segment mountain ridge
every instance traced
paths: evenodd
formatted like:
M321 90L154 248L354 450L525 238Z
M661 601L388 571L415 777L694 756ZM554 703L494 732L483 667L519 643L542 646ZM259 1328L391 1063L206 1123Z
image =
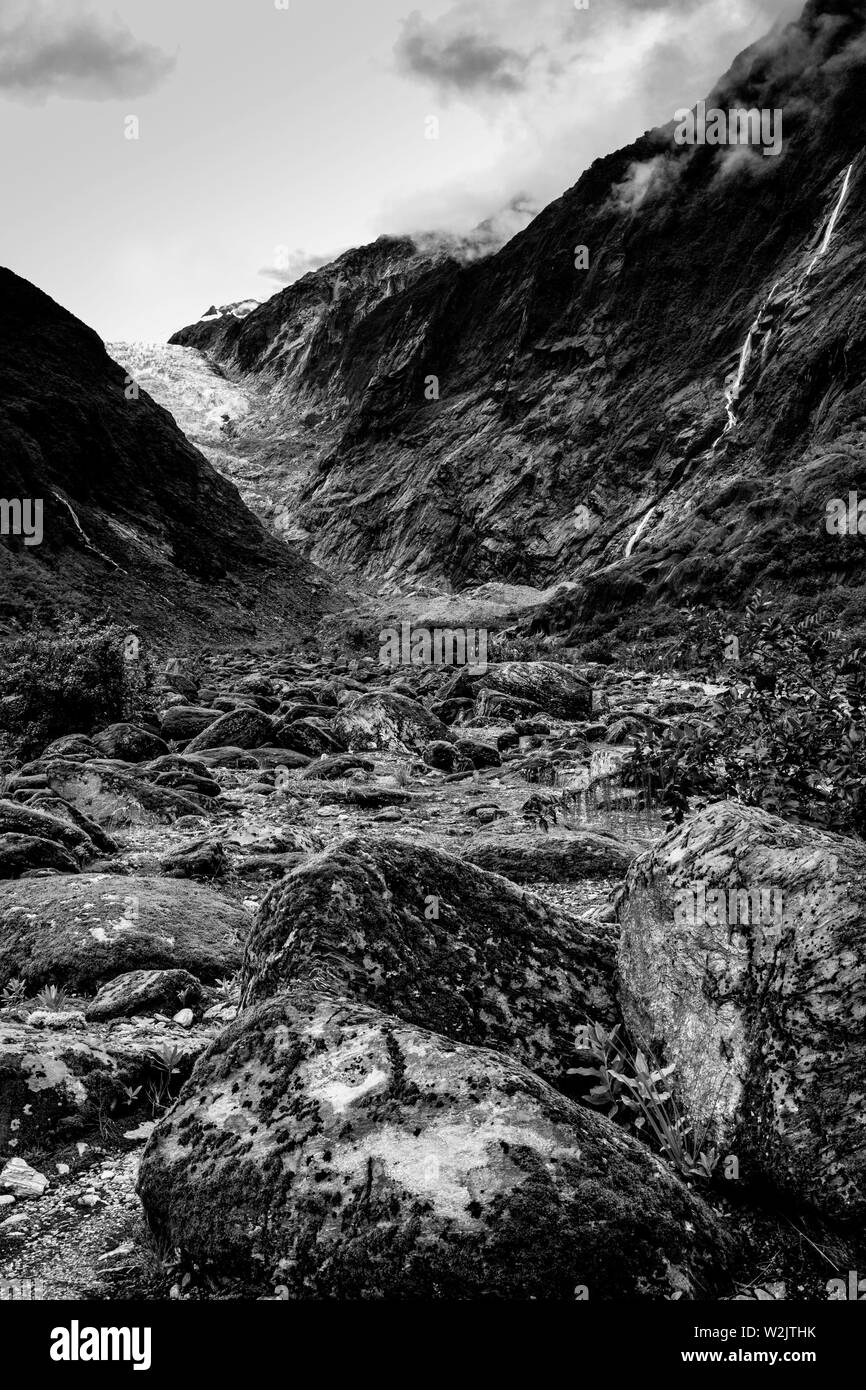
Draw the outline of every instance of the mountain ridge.
M861 296L864 249L857 234L866 201L863 159L866 125L857 95L866 76L866 8L861 0L816 0L795 21L741 52L707 98L709 105L781 109L786 143L781 158L674 142L672 121L599 160L496 254L464 266L447 256L425 260L398 239L383 238L294 284L225 332L182 331L171 340L200 347L227 371L262 382L274 410L315 409L328 444L300 498L316 561L398 589L423 578L458 588L488 581L571 585L553 622L580 631L629 627L635 611L664 625L682 600L738 603L760 582L812 607L817 593L833 590L840 615L857 606L865 574L861 551L823 532L824 501L859 485L859 373L866 365ZM741 393L738 423L726 436L726 396L751 326L779 279L797 283L822 239L847 168L850 187L829 247ZM813 455L826 456L833 425L846 448L816 470ZM589 249L589 270L576 269L575 246ZM339 266L337 305L324 298Z
M0 546L0 626L11 631L35 618L51 622L63 611L91 615L103 608L148 632L220 633L252 636L269 629L307 627L322 605L326 584L312 565L271 537L243 504L237 492L186 439L170 416L108 355L98 335L36 287L4 267L0 272L4 312L0 326L0 448L4 499L40 499L44 511L42 543L28 546L23 536L7 535Z

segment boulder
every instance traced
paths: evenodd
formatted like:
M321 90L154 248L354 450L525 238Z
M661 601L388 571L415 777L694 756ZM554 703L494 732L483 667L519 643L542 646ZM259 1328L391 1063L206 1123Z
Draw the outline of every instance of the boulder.
M622 928L620 967L624 1015L634 1037L676 1065L675 1080L689 1118L721 1151L738 1155L741 1177L769 1184L838 1218L863 1217L866 1207L866 845L731 802L721 802L694 816L632 865L618 910Z
M197 777L207 777L207 767L202 758L175 752L163 755L143 764L138 765L134 770L136 774L153 781L160 775L166 773L178 773L187 774Z
M78 873L81 866L77 858L55 841L23 834L0 834L0 880L16 879L35 870L53 870L60 873Z
M436 739L425 746L422 753L422 760L428 767L448 773L465 770L470 772L473 766L468 756L460 750L455 743L440 739Z
M717 1286L731 1242L711 1211L652 1153L605 1118L567 1099L531 1072L488 1049L466 1046L345 999L305 989L281 996L241 1015L200 1059L173 1110L156 1126L142 1158L138 1189L149 1225L164 1248L180 1249L182 1259L246 1280L250 1293L284 1285L290 1299L550 1299L696 1296Z
M254 707L241 707L230 711L217 718L190 741L185 748L186 754L229 746L244 749L267 745L273 742L274 721L269 715Z
M169 689L178 693L188 700L194 701L198 696L199 683L193 670L179 658L172 658L167 662L161 682Z
M210 726L219 717L217 711L208 708L186 705L178 705L161 711L160 718L161 733L164 739L182 742L191 740Z
M118 848L116 841L95 821L86 815L77 807L48 789L37 791L27 802L28 809L46 813L64 822L75 830L82 832L86 838L101 853L109 855L116 853Z
M86 874L72 877L27 879L0 884L0 987L13 977L23 978L31 990L52 983L86 992L131 969L184 968L207 983L234 972L241 962L241 942L248 928L247 914L201 885L159 878Z
M260 769L267 770L286 769L290 771L304 769L310 764L311 759L308 755L277 746L255 748L250 750L250 754Z
M304 770L301 775L303 779L330 780L343 778L351 771L358 770L373 773L375 764L369 760L349 754L343 754L330 757L323 757L309 764Z
M172 1015L182 1008L190 1005L198 1006L202 999L201 983L185 969L131 971L116 977L101 987L96 996L87 1006L85 1013L87 1020L103 1022L115 1018L155 1012Z
M179 846L160 860L160 871L170 877L213 880L226 874L229 866L228 856L221 842L208 837L204 837L184 845Z
M202 804L191 797L154 784L130 771L120 770L92 762L78 763L63 759L44 763L45 776L49 789L82 811L86 816L102 825L125 825L171 821L182 815L201 814Z
M126 1091L164 1080L166 1074L154 1054L167 1047L174 1047L172 1089L175 1094L210 1039L172 1024L140 1019L89 1025L86 1032L77 1027L38 1028L25 1023L0 1019L0 1155L38 1146L56 1146L59 1139L71 1139L101 1122L105 1117L128 1108Z
M52 841L61 846L80 864L95 856L95 846L83 829L49 812L16 802L0 801L0 835L22 835Z
M158 773L153 780L153 785L157 787L166 787L191 796L213 799L219 796L221 791L220 784L208 776L200 776L190 771L177 770Z
M575 1026L593 1019L612 1023L618 1014L613 999L613 940L608 929L583 922L518 889L514 884L443 852L385 836L370 843L351 836L300 865L274 887L260 907L245 949L241 999L249 1005L300 979L324 977L349 996L460 1041L496 1047L546 1075L557 1078L569 1063Z
M130 723L116 723L94 735L92 740L100 752L106 757L133 763L139 763L152 759L168 752L168 747L165 741L156 735Z
M29 1197L41 1197L49 1185L48 1179L22 1159L15 1157L5 1164L0 1172L0 1192L9 1193L16 1199L25 1199Z
M592 712L592 691L590 685L572 668L559 663L544 661L514 661L490 664L476 684L476 689L497 691L533 702L537 708L562 719L583 718Z
M528 719L541 712L541 707L531 700L505 694L498 690L482 689L479 693L477 704L477 713L482 716L495 718L509 722L519 718Z
M345 742L337 732L331 722L321 718L308 716L302 718L280 723L273 729L273 737L277 745L309 757L342 752L346 746Z
M337 713L337 705L324 707L316 703L289 702L280 706L278 712L281 727L308 717L330 718Z
M257 770L259 765L255 755L251 752L234 746L225 746L203 751L198 754L199 759L210 769L228 768L239 770Z
M87 758L98 757L100 752L93 740L89 737L82 734L69 734L60 737L47 745L41 755L43 759L56 757L63 758L82 757Z
M431 713L447 725L451 725L469 717L475 712L475 700L466 696L433 702L430 707Z
M456 742L456 746L461 756L468 760L471 765L478 770L489 767L501 767L501 757L497 748L490 744L468 737L459 737Z
M636 844L623 842L613 836L586 830L576 832L565 838L555 838L549 835L523 835L512 837L479 838L462 849L463 857L482 868L503 875L515 882L549 881L554 883L623 877L641 849Z
M378 690L362 695L356 695L342 707L333 721L335 731L351 751L366 751L419 752L427 744L434 740L449 741L448 727L416 701L390 691Z

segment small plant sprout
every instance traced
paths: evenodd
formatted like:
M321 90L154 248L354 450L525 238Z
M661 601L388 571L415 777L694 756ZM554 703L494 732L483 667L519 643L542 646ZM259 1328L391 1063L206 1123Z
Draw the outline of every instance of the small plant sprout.
M40 1009L52 1012L61 1012L68 1006L69 997L65 989L52 984L42 989L36 996L36 1002Z
M26 983L19 977L14 977L7 982L0 994L0 999L5 1006L14 1006L22 1003L26 997Z

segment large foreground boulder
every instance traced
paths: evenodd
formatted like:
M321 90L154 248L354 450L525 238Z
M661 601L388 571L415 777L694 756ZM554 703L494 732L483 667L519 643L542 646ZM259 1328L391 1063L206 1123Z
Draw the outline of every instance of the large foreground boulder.
M613 996L613 942L609 929L574 918L510 883L448 854L399 839L383 838L371 843L352 836L299 866L274 887L260 908L247 944L242 975L242 996L245 1004L260 1000L301 979L325 979L348 996L461 1041L496 1047L545 1075L557 1078L569 1061L575 1026L593 1020L612 1023L617 1017Z
M52 983L88 993L119 974L138 969L185 969L206 983L235 972L241 960L241 942L249 925L246 913L207 888L187 882L146 877L128 877L87 873L71 877L49 877L0 883L0 987L13 977L23 978L30 990Z
M699 1133L708 1128L710 1141L739 1158L741 1176L777 1185L790 1195L840 1217L866 1214L866 848L861 843L785 821L762 811L726 801L710 806L633 864L619 908L622 931L620 962L625 1017L633 1035L675 1066L683 1103Z
M333 721L334 731L351 751L419 752L433 740L448 740L450 736L447 727L435 716L414 700L390 691L379 690L355 696L343 707Z
M592 688L573 668L559 663L544 661L514 661L490 664L476 685L476 689L500 692L533 702L540 709L562 719L582 718L590 714L592 709Z
M246 1278L253 1289L284 1285L290 1298L593 1298L663 1297L710 1288L724 1266L728 1239L706 1207L651 1153L604 1118L566 1099L530 1071L487 1049L468 1047L347 1000L305 990L283 995L240 1016L200 1059L175 1108L159 1123L143 1155L138 1188L149 1224L161 1242L202 1266Z

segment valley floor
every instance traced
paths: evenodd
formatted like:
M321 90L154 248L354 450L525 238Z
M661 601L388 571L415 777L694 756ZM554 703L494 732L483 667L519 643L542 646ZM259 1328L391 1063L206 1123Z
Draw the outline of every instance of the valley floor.
M188 698L165 688L162 733L208 726L211 719L233 719L236 744L183 751L187 738L168 740L171 751L141 764L118 742L113 752L68 744L23 769L9 760L0 823L40 791L86 809L109 830L115 846L86 865L86 881L95 896L106 882L146 896L160 883L170 899L194 880L233 914L235 935L246 936L267 894L290 870L356 836L368 850L397 840L506 874L515 890L515 912L528 899L589 930L609 934L617 920L615 904L628 865L666 834L664 809L622 787L615 771L631 746L606 737L620 713L700 712L712 688L690 679L594 668L593 707L581 718L526 712L504 695L480 707L467 699L448 736L465 742L455 771L445 743L440 768L416 732L398 722L420 695L418 671L384 674L368 662L310 663L244 655L207 659ZM9 999L0 1010L0 1064L13 1079L45 1042L44 1078L31 1086L41 1102L62 1079L76 1049L89 1048L109 1074L104 1105L58 1099L60 1120L22 1138L32 1106L19 1111L19 1077L0 1123L6 1153L48 1180L39 1196L13 1188L0 1211L0 1269L8 1282L34 1281L41 1298L281 1297L276 1274L271 1295L230 1269L204 1268L162 1233L149 1232L135 1188L143 1149L194 1059L238 1014L237 952L228 951L221 984L210 975L193 1009L134 1004L101 1022L88 1017L94 991L66 983L65 997L53 1011L32 998ZM736 1202L717 1184L691 1183L720 1229L736 1233L736 1251L713 1291L724 1298L826 1298L827 1279L856 1265L856 1245L814 1212L749 1192ZM374 739L348 735L329 752L329 731L340 727L332 701L372 698L378 690L387 698ZM129 808L135 778L187 800L187 805ZM274 748L261 734L242 737L243 717L276 725L281 710L296 733ZM21 885L58 884L53 870L35 868L0 890L0 925ZM153 1060L169 1048L178 1053L165 1090L153 1090ZM666 1296L708 1297L698 1277L681 1275ZM116 970L95 969L104 978L123 974L127 935L119 931ZM81 799L79 775L91 776L89 799ZM97 926L79 952L105 939ZM125 1059L114 1074L105 1054ZM112 777L127 779L122 796ZM402 701L389 715L387 699Z

